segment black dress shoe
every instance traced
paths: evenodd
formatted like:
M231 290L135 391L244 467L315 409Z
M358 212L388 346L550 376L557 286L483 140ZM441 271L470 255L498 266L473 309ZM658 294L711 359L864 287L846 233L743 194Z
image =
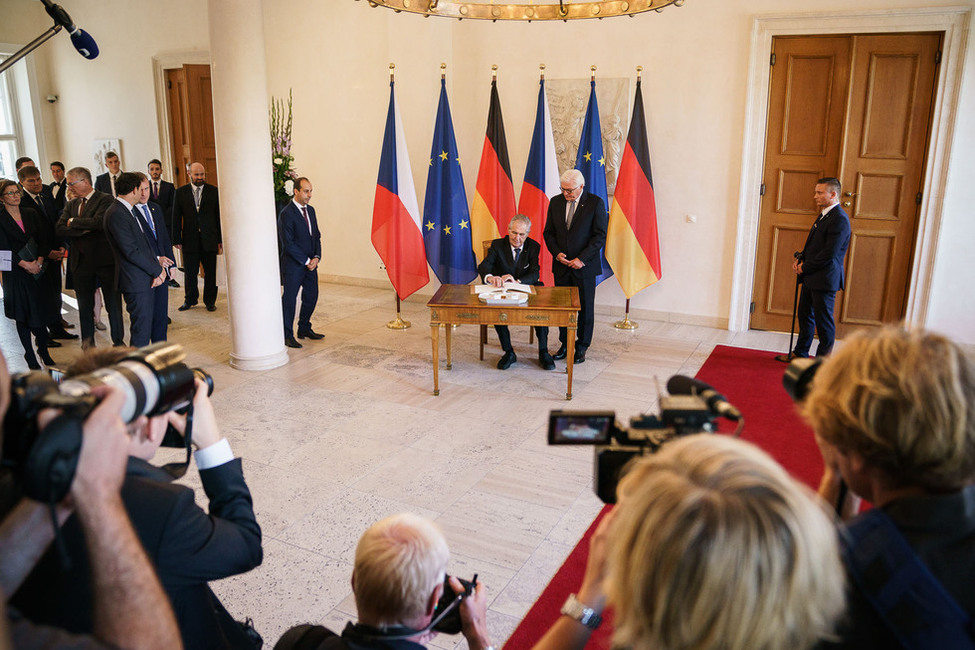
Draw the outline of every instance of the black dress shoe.
M302 331L298 331L297 338L302 339L320 340L324 338L324 334L318 333L311 329Z
M574 355L573 364L579 364L584 363L586 359L586 349L577 350Z
M55 340L49 338L47 346L49 348L56 348L63 347L61 343Z
M47 366L53 366L57 364L51 357L47 350L48 349L38 348L38 355L43 363Z
M195 302L194 304L189 304L191 303L184 302L178 309L178 311L185 311L190 309L195 306Z
M507 350L504 354L499 361L496 367L501 370L505 370L509 368L512 364L516 362L517 358L513 350Z
M290 348L303 348L302 344L297 341L294 337L285 337L285 345Z
M75 340L80 337L76 334L72 334L67 332L63 330L56 330L51 332L49 336L50 339Z
M217 309L215 305L208 305L207 304L206 309L208 312L213 312Z
M567 354L567 350L565 345L561 345L557 351L552 357L555 360L561 360L566 358Z
M546 351L540 351L539 356L539 363L544 370L555 370L555 364L552 355Z
M61 327L64 329L72 329L76 326L74 324L69 322L62 318L61 321Z
M174 279L170 279L168 283L170 287L175 288L179 288L181 285Z

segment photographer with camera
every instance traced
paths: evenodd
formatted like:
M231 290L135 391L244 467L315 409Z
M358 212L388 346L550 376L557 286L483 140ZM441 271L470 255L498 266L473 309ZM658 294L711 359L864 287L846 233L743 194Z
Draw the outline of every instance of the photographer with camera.
M410 513L401 513L376 522L363 534L356 548L352 581L359 622L348 624L340 636L322 626L304 624L287 630L273 650L423 650L425 643L443 629L449 633L462 632L471 650L492 650L486 626L487 595L483 584L475 579L465 584L452 575L447 579L455 597L444 596L449 550L443 534L432 520ZM459 609L459 625L455 618ZM455 620L448 623L451 614Z
M858 332L816 370L802 408L815 433L826 466L819 493L849 520L843 527L844 560L850 581L850 610L840 630L842 642L830 647L861 648L973 648L971 617L975 612L975 413L975 362L956 345L938 334L887 327L874 333ZM860 496L875 506L857 517Z
M125 397L119 389L102 387L94 392L102 400L84 422L82 442L69 499L58 506L58 516L62 521L71 511L87 541L87 562L91 566L92 620L91 636L78 636L31 621L13 608L6 608L5 616L0 618L0 647L29 648L158 648L162 650L181 647L178 630L171 608L126 514L119 492L123 479L128 438L120 413ZM37 502L23 498L0 523L0 586L5 594L14 592L54 538L49 509ZM0 416L5 416L10 404L10 376L4 359L0 358ZM50 423L55 414L47 410L40 415L42 429ZM0 431L0 437L21 433Z
M579 592L568 596L560 617L533 650L582 650L597 626L606 603L614 608L613 648L694 648L698 650L804 650L830 633L843 608L843 577L838 545L830 517L819 501L764 452L749 443L725 436L698 434L667 442L656 454L638 457L618 485L618 505L603 518L591 540L586 570Z
M151 559L174 609L185 648L255 648L259 638L250 626L235 622L209 587L207 581L244 573L262 562L261 531L254 514L250 493L244 480L240 458L234 458L227 440L221 437L205 383L198 378L192 399L193 417L192 441L197 448L195 457L204 489L210 500L210 514L196 505L191 488L173 483L171 473L150 463L171 424L181 435L185 430L187 416L170 411L150 417L141 415L129 424L128 461L120 495L138 536ZM76 518L69 518L62 529L72 566L64 571L56 553L49 551L12 600L27 616L82 633L93 628L91 605L93 591L84 551L87 541ZM134 351L130 349L90 349L67 371L70 378L115 365Z

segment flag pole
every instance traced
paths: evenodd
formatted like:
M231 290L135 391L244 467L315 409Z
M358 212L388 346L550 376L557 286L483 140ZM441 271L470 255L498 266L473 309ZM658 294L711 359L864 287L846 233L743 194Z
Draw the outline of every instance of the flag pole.
M624 319L616 322L614 325L615 328L623 330L634 330L640 326L637 322L630 320L629 316L630 308L630 299L627 297L625 304L625 310ZM641 79L643 66L636 66L638 84Z
M387 329L404 330L411 327L411 322L401 319L401 302L399 296L394 289L394 294L396 298L396 318L386 323ZM395 64L391 62L389 65L390 75L390 82L394 83L394 76Z

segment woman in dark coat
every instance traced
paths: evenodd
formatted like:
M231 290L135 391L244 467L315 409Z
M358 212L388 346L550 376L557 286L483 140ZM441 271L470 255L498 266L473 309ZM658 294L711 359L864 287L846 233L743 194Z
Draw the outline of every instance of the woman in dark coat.
M5 179L0 181L0 250L10 251L12 269L2 273L3 298L5 315L16 322L17 331L25 350L24 357L30 369L41 369L31 343L31 331L35 334L39 357L47 365L55 364L48 352L48 337L46 326L51 319L49 305L38 282L39 276L44 270L43 264L51 245L46 228L41 222L42 217L34 211L20 208L21 190L15 182ZM35 249L26 261L21 254L31 241Z

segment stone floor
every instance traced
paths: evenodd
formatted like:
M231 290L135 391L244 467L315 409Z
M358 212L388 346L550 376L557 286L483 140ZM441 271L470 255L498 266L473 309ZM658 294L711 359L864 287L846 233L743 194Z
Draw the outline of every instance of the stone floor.
M263 372L242 372L229 367L230 327L224 288L213 314L200 308L178 313L183 290L172 290L170 340L184 345L188 363L210 372L217 384L213 399L223 433L242 460L264 536L264 565L247 574L215 583L213 587L234 616L251 617L270 646L288 626L301 622L321 622L335 629L356 616L349 582L355 544L365 528L377 519L405 510L435 518L446 534L452 553L449 572L469 578L476 573L489 589L489 624L495 645L501 647L602 506L591 488L591 449L546 446L547 414L555 408L615 410L620 421L655 410L659 391L673 373L695 374L716 344L784 351L788 346L788 335L753 331L739 332L645 320L632 332L613 328L619 316L597 315L595 335L585 363L575 367L572 402L565 401L565 362L552 373L540 369L526 329L513 330L518 362L505 373L494 369L501 352L491 331L483 362L478 361L478 329L467 325L453 331L453 369L440 365L441 395L433 396L428 310L421 301L403 303L403 315L414 327L399 332L385 326L395 316L393 291L324 283L313 326L326 337L289 352L292 361L283 367ZM12 321L1 319L0 344L12 373L27 369ZM51 352L57 362L66 364L80 349L75 341ZM440 648L467 647L461 636L439 636L430 646ZM198 503L207 503L192 469L185 481L198 490ZM111 345L107 332L97 332L97 345ZM73 300L68 300L68 320L78 322Z

